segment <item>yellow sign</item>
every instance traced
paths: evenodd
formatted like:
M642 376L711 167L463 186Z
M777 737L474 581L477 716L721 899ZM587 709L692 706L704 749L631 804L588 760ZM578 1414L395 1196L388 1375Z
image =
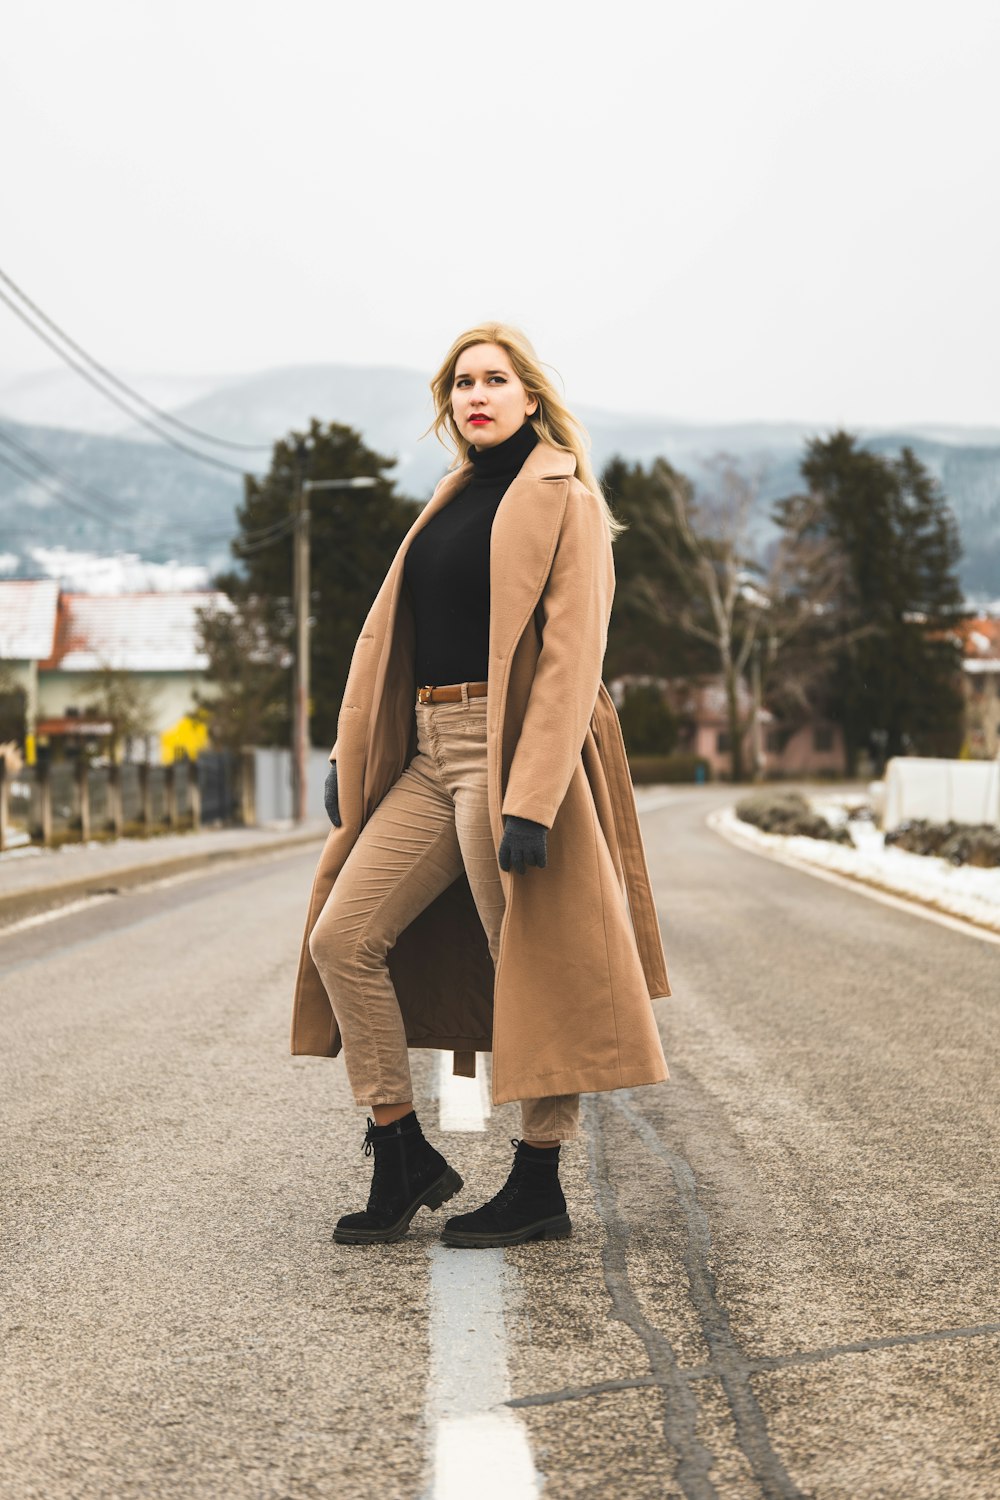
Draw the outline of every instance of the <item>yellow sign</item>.
M209 740L207 725L200 719L192 715L185 715L170 727L160 733L161 762L170 763L186 755L193 759L208 746Z

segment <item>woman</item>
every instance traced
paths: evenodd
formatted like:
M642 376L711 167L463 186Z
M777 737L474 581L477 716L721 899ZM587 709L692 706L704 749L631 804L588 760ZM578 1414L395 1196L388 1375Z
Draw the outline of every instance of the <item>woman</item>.
M376 1160L367 1210L340 1219L333 1236L341 1244L400 1239L420 1206L435 1209L461 1189L462 1178L425 1139L413 1108L408 1046L453 1050L456 1071L474 1076L476 1051L493 1051L493 1102L521 1101L523 1133L507 1183L485 1206L446 1221L442 1239L456 1246L500 1245L569 1235L570 1222L558 1176L560 1144L578 1134L579 1094L660 1081L668 1075L649 1000L670 994L620 726L601 674L614 586L611 544L617 525L590 468L581 432L523 334L505 325L487 323L459 336L433 381L436 433L449 437L459 456L405 536L358 639L342 704L325 797L332 826L316 873L299 963L292 1031L292 1052L335 1056L342 1046L355 1100L373 1110L364 1147Z

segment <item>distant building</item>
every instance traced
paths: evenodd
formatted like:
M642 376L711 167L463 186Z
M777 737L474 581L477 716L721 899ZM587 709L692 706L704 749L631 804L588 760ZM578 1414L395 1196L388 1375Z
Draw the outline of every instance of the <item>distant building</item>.
M964 745L966 754L973 759L992 759L1000 755L1000 619L986 617L963 622L960 628L963 648L963 688L965 723Z
M33 763L41 746L57 758L80 743L107 740L113 726L103 717L86 711L95 698L94 676L107 668L128 674L130 687L150 704L150 729L141 742L120 747L126 758L170 762L180 751L196 755L207 739L205 727L195 712L194 692L203 684L208 661L198 647L196 610L208 606L231 608L228 597L217 591L150 592L101 595L61 591L56 581L0 581L0 666L7 693L23 693L23 732L26 760Z
M677 719L680 731L677 750L696 755L707 762L714 777L728 778L732 773L732 750L725 689L721 677L694 682L684 680L621 678L611 685L612 696L620 707L628 682L659 683ZM819 718L791 726L784 725L764 706L760 710L761 770L764 777L844 775L846 766L844 738L839 725ZM754 739L749 726L742 740L743 766L747 775L753 771ZM739 684L738 707L742 720L752 720L751 696L744 682Z
M38 580L0 580L0 740L15 739L22 742L31 735L38 716L39 690L38 662L51 654L54 639L60 587L55 579Z
M818 775L844 775L846 762L844 741L840 727L829 721L817 719L787 727L765 706L760 711L761 773L765 778ZM677 708L689 724L687 749L709 762L714 776L730 777L732 768L731 739L724 684L720 679L681 688ZM748 726L742 741L742 760L746 774L753 770L754 743L752 731ZM752 704L749 690L741 681L738 693L739 714L743 720L752 720Z

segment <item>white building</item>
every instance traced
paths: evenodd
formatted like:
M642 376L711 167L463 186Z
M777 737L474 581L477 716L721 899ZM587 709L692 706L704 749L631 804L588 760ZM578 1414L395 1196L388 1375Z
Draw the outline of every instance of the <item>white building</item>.
M25 703L24 719L31 734L38 717L39 687L38 662L50 655L53 649L60 585L53 579L0 581L0 692L23 692ZM0 730L0 741L5 737Z
M195 755L207 739L204 727L195 717L195 689L203 685L208 661L198 644L196 611L203 607L232 608L227 595L209 590L100 594L61 591L56 580L32 581L0 581L0 658L9 683L25 692L25 760L34 761L38 743L48 743L53 751L73 741L107 735L107 725L87 718L84 710L93 697L93 675L107 668L126 673L151 706L151 731L146 745L133 748L133 758L170 762L179 748Z

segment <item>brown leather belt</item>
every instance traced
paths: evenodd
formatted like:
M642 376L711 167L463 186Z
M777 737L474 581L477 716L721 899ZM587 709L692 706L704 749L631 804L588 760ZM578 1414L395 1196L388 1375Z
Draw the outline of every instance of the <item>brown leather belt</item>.
M417 701L422 704L463 701L463 683L443 686L419 686L417 694ZM469 698L487 696L488 683L484 681L465 684Z

